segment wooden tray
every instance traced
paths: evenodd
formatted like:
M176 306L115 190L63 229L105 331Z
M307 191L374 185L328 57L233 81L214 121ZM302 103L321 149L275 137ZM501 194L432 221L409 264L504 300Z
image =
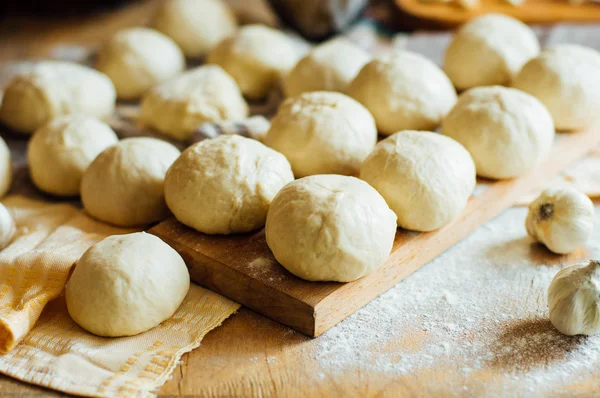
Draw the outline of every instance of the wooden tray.
M455 26L463 23L478 15L493 12L507 14L528 23L541 23L545 24L570 21L575 22L591 22L600 21L600 4L590 3L579 5L569 4L567 0L526 0L521 6L514 6L503 0L480 0L480 7L470 10L465 9L453 2L445 3L432 0L427 1L419 0L395 0L396 4L402 11L422 19L433 21L446 26Z
M160 223L149 231L164 240L181 254L189 268L192 280L253 310L310 336L318 336L350 315L459 241L467 236L479 226L510 206L521 196L553 176L573 161L583 156L600 142L600 129L558 136L550 156L535 169L521 178L496 182L483 181L478 184L477 194L471 198L463 214L451 224L437 231L420 233L398 230L390 258L372 274L351 283L325 283L304 281L294 276L277 263L266 244L263 230L248 234L228 236L213 236L201 234L172 219Z

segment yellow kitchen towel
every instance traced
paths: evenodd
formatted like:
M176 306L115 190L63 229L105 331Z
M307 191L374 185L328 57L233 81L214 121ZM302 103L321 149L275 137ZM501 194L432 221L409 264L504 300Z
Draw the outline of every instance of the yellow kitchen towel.
M17 225L17 235L11 244L0 253L0 349L8 354L0 355L0 372L23 381L74 394L90 396L140 396L149 395L169 378L181 356L199 345L204 335L236 311L239 305L219 295L194 285L181 306L171 318L151 330L136 336L121 338L104 338L92 335L77 326L69 317L62 293L74 263L91 245L109 235L132 232L132 230L117 228L95 221L73 206L66 204L53 204L15 196L3 201L15 217Z

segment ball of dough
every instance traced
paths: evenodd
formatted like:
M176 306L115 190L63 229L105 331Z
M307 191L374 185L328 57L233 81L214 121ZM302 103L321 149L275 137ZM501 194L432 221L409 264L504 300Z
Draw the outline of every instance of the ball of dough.
M296 178L316 174L341 174L348 175L357 174L360 165L376 144L377 132L373 118L367 109L359 103L346 95L330 92L310 92L286 100L280 107L264 140L265 144L282 153L289 159Z
M0 204L0 250L4 249L9 245L13 238L16 232L16 225L14 219L9 211L4 205Z
M252 99L258 99L264 97L277 85L281 78L291 70L299 59L292 41L283 32L261 25L248 25L240 28L236 36L223 40L214 50L210 52L207 59L208 63L219 65L235 79L241 89L242 93Z
M116 91L110 79L105 75L88 67L71 63L55 61L45 61L39 63L28 73L18 75L6 87L0 109L0 120L15 131L30 134L52 119L58 116L77 113L102 119L110 117L114 112L116 96Z
M444 120L441 129L442 133L455 139L467 148L475 162L478 176L496 179L518 177L534 167L550 151L554 138L554 125L549 112L539 100L528 94L515 89L498 86L474 88L461 95L456 105Z
M48 193L60 196L74 196L79 194L82 177L85 171L98 154L118 142L118 137L108 125L94 118L78 115L68 115L56 118L36 131L29 142L27 154L30 174L35 185L40 189Z
M194 58L204 56L220 42L226 38L234 35L237 29L237 23L234 13L223 0L171 0L165 2L156 15L153 26L157 29L172 38L181 48L186 56Z
M397 217L397 225L406 229L420 231L430 231L443 227L458 217L465 207L476 183L475 165L469 153L462 145L450 138L432 132L416 131L402 131L391 136L380 142L361 166L360 177L376 189L384 198Z
M444 69L457 89L462 90L478 86L497 85L508 84L528 60L538 55L540 48L536 35L527 25L511 17L499 14L487 14L487 15L473 19L458 30L446 52L444 62Z
M386 260L392 248L396 230L396 217L379 193L365 182L353 177L334 175L318 175L299 179L285 186L274 199L268 212L266 226L266 242L279 263L296 276L311 281L334 281L345 282L355 280L370 273Z
M235 135L225 135L220 137L200 142L188 148L168 171L165 180L165 196L169 208L180 222L201 232L211 234L225 234L249 232L264 226L269 205L279 190L293 179L290 164L283 155L254 140Z
M349 94L364 105L374 116L379 132L386 135L392 134L401 130L432 130L436 128L443 118L456 102L456 93L450 81L437 65L420 55L409 52L402 52L375 59L363 67L348 89Z
M164 141L151 138L130 138L121 141L116 145L110 147L97 156L84 173L81 185L81 200L86 211L99 220L120 226L137 226L151 223L162 220L169 214L164 197L164 180L167 170L180 154L179 149Z
M116 89L118 98L123 99L137 99L147 90L160 83L172 78L183 71L185 64L184 55L172 39L154 30L146 28L131 28L119 32L106 42L98 52L96 68L106 74L112 81Z
M558 130L577 130L589 127L598 119L600 107L600 53L593 49L575 45L560 45L544 50L538 57L531 60L524 66L513 82L514 87L531 94L538 98L548 109Z
M213 65L206 65L186 72L175 78L158 86L151 90L144 96L141 106L140 120L146 125L159 131L164 134L180 140L186 140L202 123L226 120L239 120L248 117L248 107L235 81L220 67Z
M9 149L6 143L2 137L0 137L0 198L4 196L9 190L11 186L13 177L12 160L11 154Z
M318 46L296 64L294 68L283 80L285 94L289 97L298 95L305 92L320 91L333 91L346 92L349 85L364 65L370 61L370 55L360 48L344 38L336 38Z
M80 258L66 287L66 301L69 314L77 324L87 331L100 336L111 337L130 336L144 332L158 325L172 316L182 303L188 292L190 285L190 277L185 263L177 252L156 236L142 232L129 234L109 236L91 247Z

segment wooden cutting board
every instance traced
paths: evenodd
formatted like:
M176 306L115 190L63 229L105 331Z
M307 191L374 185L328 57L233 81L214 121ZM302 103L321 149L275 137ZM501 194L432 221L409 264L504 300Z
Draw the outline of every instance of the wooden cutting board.
M584 132L558 135L551 154L535 169L521 178L496 182L480 181L477 189L461 216L451 224L437 231L421 233L398 230L390 258L370 275L350 283L334 283L308 282L294 276L277 263L266 244L264 230L248 234L225 236L214 236L202 234L172 219L160 223L148 231L164 240L181 254L189 268L192 280L268 317L313 337L320 335L417 270L515 202L519 197L555 175L573 161L579 159L600 142L600 128Z
M453 1L431 0L395 0L398 7L405 12L419 18L436 22L449 27L461 24L476 16L492 12L509 15L528 23L542 23L547 24L561 22L593 22L600 21L600 4L590 2L580 5L572 5L566 0L525 0L521 6L513 6L505 0L480 0L480 6L469 11L461 7Z

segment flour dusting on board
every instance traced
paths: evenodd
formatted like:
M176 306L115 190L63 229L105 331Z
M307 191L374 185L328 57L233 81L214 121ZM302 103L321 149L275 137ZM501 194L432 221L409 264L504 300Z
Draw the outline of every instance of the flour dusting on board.
M417 371L433 371L458 367L463 375L491 368L504 380L503 391L485 391L486 395L510 393L515 384L537 393L555 391L559 385L571 385L600 370L600 336L586 337L566 337L557 332L548 320L546 292L548 285L558 270L583 258L598 257L599 251L592 248L600 242L599 227L585 250L580 250L569 258L552 255L527 237L524 226L526 208L507 210L492 223L480 228L471 236L317 339L316 348L313 354L323 367L342 372L356 367L371 372L387 372L400 376ZM395 346L385 345L389 340L395 342Z

